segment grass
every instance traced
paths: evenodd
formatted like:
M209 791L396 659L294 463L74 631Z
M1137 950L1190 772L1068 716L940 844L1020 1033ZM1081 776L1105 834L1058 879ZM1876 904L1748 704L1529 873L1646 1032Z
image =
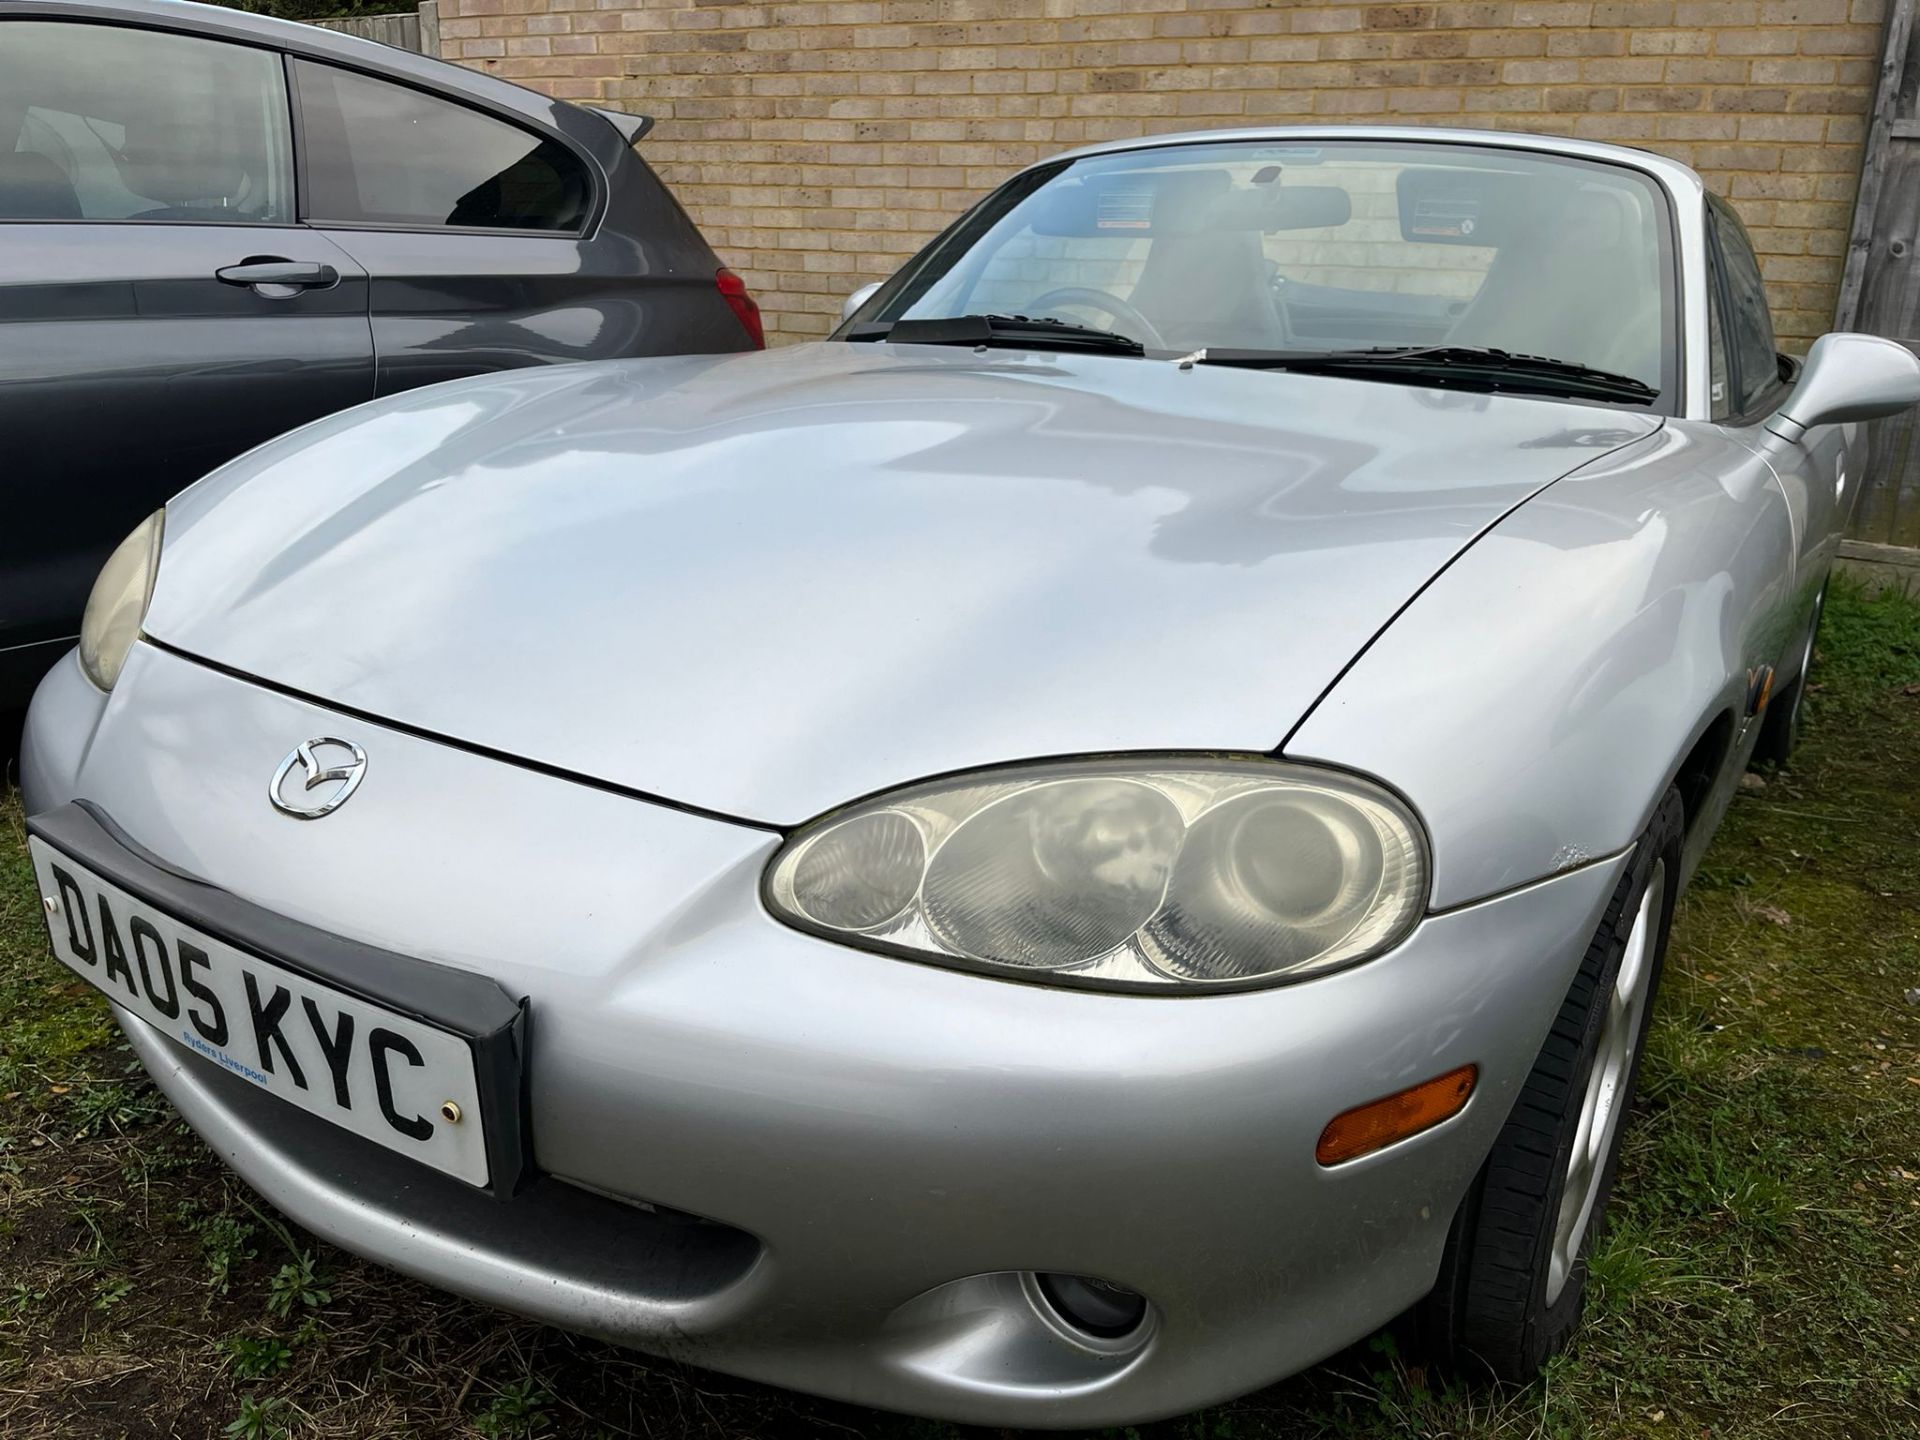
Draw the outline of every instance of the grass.
M1387 1334L1261 1394L1186 1419L1125 1432L1126 1440L1610 1437L1888 1437L1920 1434L1920 602L1837 588L1828 610L1806 736L1793 768L1743 790L1680 913L1609 1233L1593 1261L1594 1298L1583 1339L1537 1385L1516 1392L1464 1386L1408 1363ZM46 959L16 798L0 798L0 1433L16 1440L45 1436L775 1436L830 1433L884 1440L955 1440L957 1429L818 1402L613 1349L444 1296L334 1251L282 1221L227 1175L147 1086L92 993Z

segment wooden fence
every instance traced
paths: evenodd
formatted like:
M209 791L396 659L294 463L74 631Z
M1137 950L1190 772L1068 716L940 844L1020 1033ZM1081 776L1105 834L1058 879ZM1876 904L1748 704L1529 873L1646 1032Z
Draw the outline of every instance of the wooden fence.
M1896 0L1888 9L1878 86L1872 111L1845 272L1834 322L1836 329L1861 330L1893 338L1920 353L1920 164L1920 31L1915 28L1915 0ZM1920 545L1920 436L1911 413L1873 425L1871 464L1856 497L1848 534L1859 552ZM1856 558L1886 560L1886 556L1861 553Z
M312 22L322 27L346 33L436 58L440 56L439 14L438 0L423 0L414 11Z

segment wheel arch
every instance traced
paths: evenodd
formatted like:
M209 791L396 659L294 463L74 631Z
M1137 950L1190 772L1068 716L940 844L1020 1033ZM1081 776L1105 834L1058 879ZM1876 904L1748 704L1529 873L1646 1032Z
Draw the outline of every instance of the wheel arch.
M1698 823L1705 814L1715 785L1724 773L1732 750L1737 724L1734 712L1729 708L1717 708L1703 723L1696 738L1673 772L1670 785L1679 792L1684 812L1684 834L1690 838L1695 834ZM1655 805L1661 797L1655 796Z

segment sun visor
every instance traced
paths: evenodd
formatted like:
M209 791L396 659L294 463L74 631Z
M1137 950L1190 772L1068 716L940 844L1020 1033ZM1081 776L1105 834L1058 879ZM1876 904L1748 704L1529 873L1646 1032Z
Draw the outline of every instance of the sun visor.
M1045 196L1032 225L1035 234L1060 237L1134 237L1228 231L1266 232L1345 225L1352 213L1351 198L1342 187L1323 185L1290 186L1274 181L1236 186L1225 169L1187 170L1101 175L1054 185Z
M1543 195L1537 179L1512 173L1449 167L1427 167L1402 169L1396 183L1401 240L1420 243L1498 247L1512 228L1514 208L1522 203L1522 181L1531 186L1536 204Z

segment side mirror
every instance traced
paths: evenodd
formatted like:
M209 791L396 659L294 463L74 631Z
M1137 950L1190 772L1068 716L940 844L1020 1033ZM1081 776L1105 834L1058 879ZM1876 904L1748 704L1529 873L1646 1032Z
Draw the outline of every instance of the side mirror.
M880 287L881 282L874 282L863 286L851 293L844 301L841 312L841 318L843 322L851 318L872 296Z
M1920 401L1920 361L1900 342L1860 333L1832 333L1819 338L1811 348L1796 386L1776 413L1766 423L1766 428L1786 441L1797 442L1813 426L1874 419L1897 414Z

